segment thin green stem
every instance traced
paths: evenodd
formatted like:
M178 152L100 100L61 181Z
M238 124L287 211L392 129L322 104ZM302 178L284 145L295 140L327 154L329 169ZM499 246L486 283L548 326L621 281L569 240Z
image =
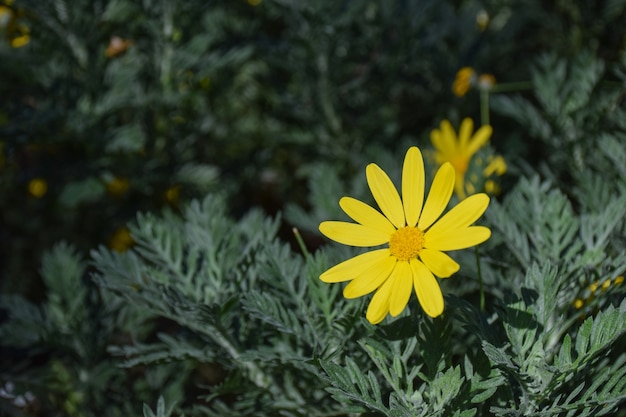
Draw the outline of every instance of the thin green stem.
M484 312L485 310L485 299L484 295L483 282L481 270L480 259L478 248L479 247L475 247L476 261L478 277L479 282L480 310Z
M292 230L298 244L303 255L307 258L311 255L310 254L297 228L295 226Z
M489 114L489 94L490 94L488 90L482 90L480 94L480 101L481 121L482 125L489 125L490 121Z
M530 81L519 81L521 82L516 82L497 84L491 88L490 92L495 93L501 93L515 91L529 90L533 88L533 83Z

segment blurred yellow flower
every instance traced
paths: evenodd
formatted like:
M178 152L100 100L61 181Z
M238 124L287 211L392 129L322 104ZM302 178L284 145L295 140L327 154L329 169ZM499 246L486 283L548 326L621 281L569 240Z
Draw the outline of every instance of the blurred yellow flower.
M28 186L28 191L30 195L36 198L42 198L46 193L48 188L47 183L44 179L40 178L34 178L29 181Z
M380 322L388 315L397 316L405 309L414 289L424 312L431 317L438 317L444 310L444 300L439 284L435 277L446 278L458 271L461 266L444 252L467 248L482 243L490 237L491 231L487 227L471 225L488 209L489 197L485 194L476 194L466 199L442 216L453 192L455 177L454 168L448 163L443 164L436 174L425 202L425 173L422 155L418 147L410 147L406 154L402 172L402 199L391 180L381 168L372 163L366 167L367 182L380 211L352 197L342 197L339 203L344 212L357 223L338 221L323 221L318 228L325 236L339 243L360 247L389 246L367 252L336 265L319 276L323 282L332 283L351 281L344 289L343 293L345 298L357 298L375 291L366 313L367 320L374 325Z
M110 238L108 244L109 248L115 251L120 253L124 252L132 247L135 243L133 239L129 229L126 227L119 227L113 234Z
M498 155L499 156L490 156L488 159L488 164L483 171L483 175L486 177L493 175L501 176L505 174L507 169L507 165L502 156Z
M30 37L29 33L30 33L29 29L25 26L20 25L21 31L22 34L11 39L10 43L13 48L20 48L24 46L30 42Z
M485 31L490 21L490 18L488 13L484 10L481 10L477 13L476 18L476 22L478 27L481 32Z
M13 12L10 8L3 5L0 5L0 29L5 29L8 27L9 23L13 16Z
M128 190L130 186L130 182L127 178L119 177L114 176L111 180L106 183L106 188L109 193L114 196L118 197L124 194Z
M180 185L173 185L175 186L170 186L164 193L164 197L167 202L169 204L174 206L178 204L180 199L181 187Z
M469 67L461 67L456 74L455 79L452 86L452 90L454 94L458 97L462 97L466 95L470 88L473 82L473 78L474 78L476 74L473 68Z
M601 289L603 292L607 290L611 285L611 280L609 279L602 283Z
M578 299L574 300L573 305L576 309L579 309L583 307L584 305L584 300L577 298Z
M485 181L484 188L484 190L487 194L495 196L499 194L501 190L499 185L493 180L489 179L490 180Z
M614 285L619 285L623 283L624 281L624 276L619 276L614 279Z
M478 78L477 83L478 88L482 90L490 90L495 86L496 82L495 76L491 74L486 73L482 73Z
M109 58L117 57L117 56L121 55L128 50L133 43L133 41L124 39L118 36L114 36L110 38L110 42L105 51L105 56Z
M465 118L462 122L459 131L458 137L451 124L448 120L443 120L440 124L440 129L434 129L431 133L431 141L436 150L435 159L440 166L447 162L451 164L454 169L456 176L454 187L456 195L461 199L465 198L466 192L465 175L469 167L470 161L476 152L487 143L492 133L492 127L488 125L481 126L472 136L473 126L473 121L469 118Z
M6 31L6 35L10 45L14 48L19 48L24 46L30 42L30 31L29 27L18 22L18 15L15 10L9 7L13 2L5 1L4 5L0 5L0 30Z

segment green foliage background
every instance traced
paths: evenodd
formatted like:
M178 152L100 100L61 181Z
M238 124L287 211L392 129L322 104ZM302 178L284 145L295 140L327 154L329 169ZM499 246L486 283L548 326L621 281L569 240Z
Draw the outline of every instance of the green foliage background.
M625 415L626 377L624 286L615 280L626 271L626 114L625 1L345 1L239 0L235 1L79 0L4 2L13 19L0 32L0 415L23 416L141 415L148 416L322 416ZM456 127L465 116L493 125L492 148L505 157L509 170L482 221L494 234L475 254L470 250L454 254L462 270L443 285L447 312L435 321L424 316L414 299L400 318L373 327L363 318L367 299L344 300L340 286L320 283L318 274L358 251L324 243L317 230L318 222L342 216L336 201L345 194L368 200L363 167L374 161L397 179L400 160L410 144L429 150L429 132L447 117ZM498 84L489 92L473 87L465 97L456 97L450 89L456 73L464 65L495 76ZM125 252L115 242L116 231L128 225L135 245ZM10 45L17 24L28 27L30 42L19 49ZM106 50L115 36L129 42L126 49L113 55ZM32 179L44 180L48 189L42 196L28 193ZM487 310L479 309L479 273L483 276ZM308 249L301 251L290 229L297 225ZM484 30L476 20L485 11L490 19Z

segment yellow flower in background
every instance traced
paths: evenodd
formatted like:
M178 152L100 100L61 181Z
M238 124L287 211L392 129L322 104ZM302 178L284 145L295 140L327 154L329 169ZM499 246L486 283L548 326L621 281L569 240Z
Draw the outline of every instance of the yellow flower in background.
M20 48L24 46L30 42L30 30L27 26L23 25L19 25L16 30L17 36L11 37L10 43L13 48Z
M126 227L119 227L113 234L110 238L108 244L109 248L117 252L121 253L126 251L132 247L135 243L133 239L129 229Z
M476 74L473 68L469 67L461 67L456 74L455 79L452 86L452 90L454 94L458 97L462 97L466 95L470 88L473 83L473 80Z
M483 171L483 175L486 177L493 175L501 176L505 174L507 169L507 165L502 156L491 156L488 160L488 164Z
M167 203L174 206L178 205L178 204L180 200L181 190L181 186L179 185L173 185L168 188L164 193L164 197Z
M41 198L46 194L47 190L47 183L44 179L40 178L34 178L29 181L27 188L30 195L36 198Z
M487 227L471 225L485 212L490 199L485 193L471 196L440 217L447 206L454 188L455 176L454 168L448 162L441 166L435 176L429 193L424 204L425 176L422 154L417 147L410 147L406 154L403 166L401 197L391 180L383 170L375 164L369 164L366 169L367 182L380 211L352 197L342 197L339 203L344 212L356 222L326 221L320 224L319 229L325 236L339 243L360 247L389 246L367 252L345 261L329 269L320 276L321 280L328 283L351 281L344 289L343 293L345 298L357 298L375 291L366 313L367 320L373 324L381 322L388 313L395 317L401 313L408 303L413 289L424 312L431 317L437 317L443 312L444 302L440 287L435 277L446 278L458 271L461 266L443 252L467 248L482 243L490 237L491 231Z
M490 90L495 86L496 82L495 76L491 74L487 73L483 73L478 77L477 84L478 88L482 90Z
M489 24L490 18L488 13L484 10L481 10L477 13L476 18L476 23L478 27L481 32L485 31L487 27Z
M126 193L130 186L130 182L127 178L119 177L114 176L110 181L106 182L106 187L108 192L112 195L117 197L121 196Z
M0 6L0 30L6 31L6 35L10 45L14 48L19 48L24 46L30 42L30 31L29 27L19 22L18 19L21 12L15 10L8 6L12 5L13 1L5 1Z
M133 43L133 41L124 39L118 36L114 36L110 38L110 42L105 51L105 56L109 58L113 58L121 55L128 50Z
M492 133L492 129L490 125L481 126L472 136L473 128L473 121L469 118L465 118L460 126L458 137L452 126L448 120L443 120L440 124L440 129L434 129L431 133L431 141L436 150L435 158L437 163L441 165L447 162L451 164L456 174L455 189L457 196L461 199L465 198L466 194L465 175L469 167L470 161L476 152L487 143Z
M8 27L9 23L13 16L13 11L8 7L0 4L0 29L4 29Z

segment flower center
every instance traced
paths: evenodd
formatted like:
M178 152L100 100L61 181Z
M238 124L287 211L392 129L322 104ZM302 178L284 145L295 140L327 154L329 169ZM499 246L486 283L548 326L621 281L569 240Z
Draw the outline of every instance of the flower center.
M389 247L391 255L402 261L408 261L409 259L416 258L423 247L424 243L424 233L416 227L403 227L393 233L390 238Z
M457 173L465 174L467 172L469 165L469 158L468 158L463 155L456 155L458 156L453 157L450 162L454 168Z

